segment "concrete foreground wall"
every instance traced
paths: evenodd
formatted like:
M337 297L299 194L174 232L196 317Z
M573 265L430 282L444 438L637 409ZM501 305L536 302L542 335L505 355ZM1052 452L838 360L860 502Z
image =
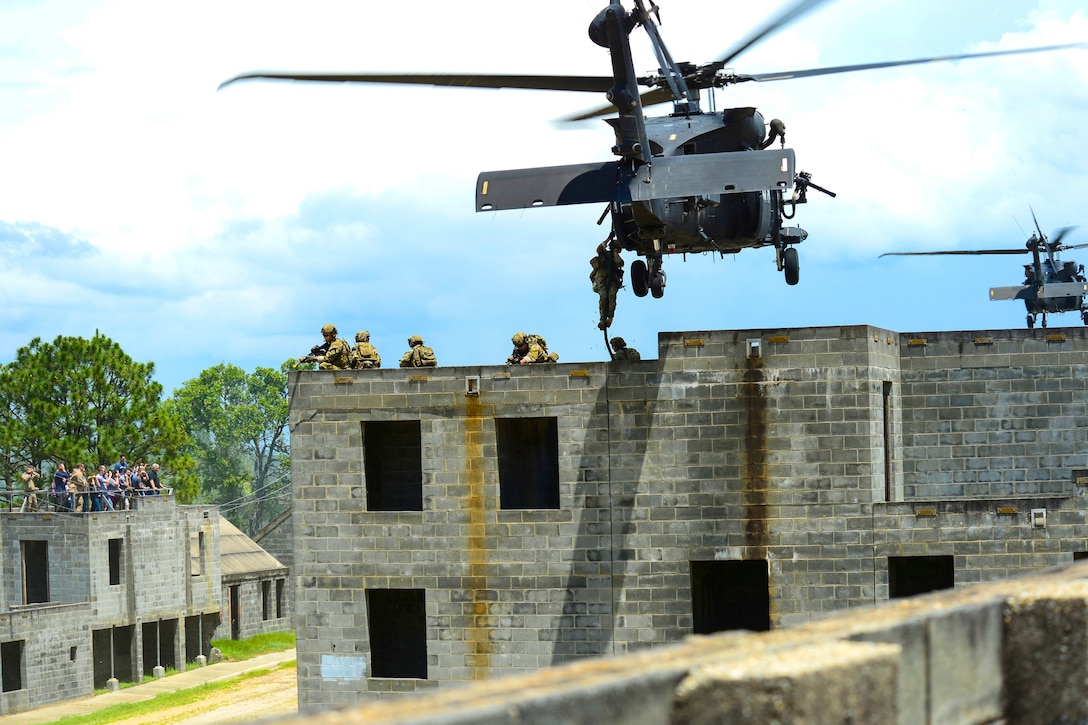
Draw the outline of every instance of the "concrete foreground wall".
M723 562L764 562L770 628L799 625L835 610L863 608L891 598L893 559L941 556L951 564L954 586L991 582L1068 563L1088 549L1088 340L1084 328L902 334L867 326L848 327L663 333L642 362L302 372L290 376L297 645L300 708L312 711L523 673L590 657L639 654L647 664L696 630L695 570ZM558 506L505 509L501 504L498 429L508 419L554 420L558 447ZM416 510L368 510L368 424L417 424L422 505ZM407 591L419 596L425 640L425 672L411 676L375 676L369 595ZM888 650L873 647L857 661L876 681L887 677ZM1001 608L970 619L987 634L1001 623ZM913 691L896 711L918 707L929 695ZM894 642L915 658L917 639Z
M1088 564L1076 564L1027 577L943 592L832 615L801 625L765 633L733 633L690 637L679 644L617 658L600 658L407 699L366 704L347 710L282 720L330 725L368 723L455 725L530 725L536 723L669 725L734 722L895 723L902 725L970 725L995 722L1044 724L1088 721Z

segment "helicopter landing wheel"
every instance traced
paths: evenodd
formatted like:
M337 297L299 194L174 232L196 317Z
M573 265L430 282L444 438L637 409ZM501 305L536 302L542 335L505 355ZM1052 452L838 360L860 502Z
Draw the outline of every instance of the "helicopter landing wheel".
M1041 327L1045 329L1046 327L1047 329L1047 318L1045 313L1043 313L1042 318Z
M1027 314L1027 325L1028 329L1034 328L1035 316L1031 314Z
M658 271L652 278L650 281L650 291L653 297L658 299L662 297L664 293L665 283L665 273L662 271Z
M648 272L646 264L643 260L639 259L632 262L631 269L631 283L634 294L638 297L644 297L648 292Z
M792 247L788 247L782 251L783 268L787 284L792 286L798 284L799 280L799 258L797 250Z
M1088 325L1088 310L1082 310L1082 322L1086 325Z

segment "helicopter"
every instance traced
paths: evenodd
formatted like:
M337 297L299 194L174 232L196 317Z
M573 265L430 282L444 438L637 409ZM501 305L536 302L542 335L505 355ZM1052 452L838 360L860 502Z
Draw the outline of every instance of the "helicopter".
M1052 241L1043 233L1033 212L1035 229L1024 248L911 252L889 252L879 256L968 255L1003 255L1032 254L1032 263L1023 265L1025 278L1021 286L990 287L990 300L1023 300L1027 311L1027 328L1034 328L1037 318L1041 316L1041 327L1047 328L1047 313L1079 312L1083 323L1088 325L1088 306L1085 301L1088 291L1088 282L1083 265L1071 260L1061 261L1058 254L1065 250L1088 248L1088 244L1064 245L1061 240L1075 228L1065 227L1058 230Z
M641 257L631 263L630 283L635 296L662 298L666 284L664 261L668 255L698 253L732 254L748 248L774 247L776 267L790 286L799 283L800 269L797 246L809 236L804 228L788 225L812 189L834 198L835 193L813 182L811 174L797 169L795 151L785 146L785 124L775 117L769 121L753 106L703 111L700 93L745 82L766 82L924 63L1055 50L1087 45L1082 43L954 55L760 74L737 74L727 66L743 52L825 1L800 0L784 9L714 62L702 65L674 61L659 32L660 10L653 0L634 0L631 10L620 0L612 0L589 24L589 39L610 52L612 75L603 76L456 74L245 72L222 82L220 89L238 81L256 79L336 83L416 84L442 87L505 88L603 93L609 105L564 119L578 121L615 113L615 117L605 119L615 134L611 160L559 166L484 172L478 176L475 195L476 211L483 212L590 203L607 204L597 223L611 220L607 243L615 243ZM648 35L659 69L642 77L635 74L630 36L640 26ZM655 117L646 115L645 108L671 101L672 113Z

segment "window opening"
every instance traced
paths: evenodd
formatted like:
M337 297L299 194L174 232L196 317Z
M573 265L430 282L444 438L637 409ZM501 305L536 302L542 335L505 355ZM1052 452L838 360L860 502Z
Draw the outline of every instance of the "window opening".
M422 485L422 449L420 421L368 421L363 423L363 428L367 506L369 511L423 511Z
M49 602L48 560L48 541L21 541L24 594L24 604L44 603Z
M23 689L23 676L25 640L0 643L0 670L2 670L2 692L11 692Z
M954 588L954 558L951 554L940 556L922 556L888 557L889 598L908 597L932 591Z
M741 629L755 631L767 631L771 627L770 618L769 568L766 560L732 560L728 561L690 561L690 569L693 627L694 634L707 634L715 632Z
M114 586L121 585L122 555L122 539L110 539L108 542L109 550L108 554L109 558L109 585Z
M271 580L262 580L261 585L262 615L262 619L267 622L271 617Z
M366 593L371 654L371 677L427 679L427 659L425 589L370 589Z
M501 509L556 509L560 508L558 430L556 418L501 418L495 420L498 458Z

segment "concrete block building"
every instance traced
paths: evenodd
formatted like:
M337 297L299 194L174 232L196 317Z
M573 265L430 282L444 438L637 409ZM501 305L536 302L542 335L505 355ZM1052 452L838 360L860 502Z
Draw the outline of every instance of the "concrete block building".
M93 694L110 680L137 681L161 668L184 669L184 664L209 653L211 636L221 620L221 574L218 557L220 520L215 506L177 506L172 495L136 498L133 510L82 514L0 512L0 715Z
M213 636L217 639L246 639L256 635L290 630L290 597L287 585L288 568L225 518L220 518L219 560L222 577L222 591L221 600L224 604L224 618Z
M867 326L660 333L656 360L505 366L294 372L290 381L299 699L307 711L533 670L585 657L620 654L679 641L687 635L734 629L764 630L809 621L817 615L932 590L990 581L1071 561L1088 550L1088 339L1083 328L903 333Z

